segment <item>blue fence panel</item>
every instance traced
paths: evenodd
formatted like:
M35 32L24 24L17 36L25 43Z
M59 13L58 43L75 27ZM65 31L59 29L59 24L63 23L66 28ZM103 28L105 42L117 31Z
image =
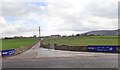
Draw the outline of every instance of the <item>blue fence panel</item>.
M115 53L117 49L117 46L87 46L88 53L89 52L108 52Z
M2 56L10 56L14 54L15 54L15 50L13 49L9 50L2 50L1 53Z

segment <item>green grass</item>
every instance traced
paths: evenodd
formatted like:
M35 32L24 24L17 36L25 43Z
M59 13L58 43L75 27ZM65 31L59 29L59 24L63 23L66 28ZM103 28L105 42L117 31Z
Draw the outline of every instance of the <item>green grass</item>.
M8 39L2 40L2 49L8 49L15 48L13 49L18 48L22 46L30 46L36 43L37 41L37 39L35 38L21 38L19 39ZM0 50L1 50L1 49L0 48Z
M54 38L45 38L44 40L45 45L46 44L50 43L48 44L55 44L55 43L59 45L63 45L64 44L74 46L81 46L94 45L118 45L118 36L80 36L78 37L68 37Z

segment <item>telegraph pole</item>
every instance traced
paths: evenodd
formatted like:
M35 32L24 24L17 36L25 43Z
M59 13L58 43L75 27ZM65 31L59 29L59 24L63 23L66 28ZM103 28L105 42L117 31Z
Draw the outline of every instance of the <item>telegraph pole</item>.
M40 44L39 43L39 48L41 44L41 39L40 34L41 30L40 32L40 25L39 28L39 35L38 39Z
M39 39L40 37L40 25L39 27Z

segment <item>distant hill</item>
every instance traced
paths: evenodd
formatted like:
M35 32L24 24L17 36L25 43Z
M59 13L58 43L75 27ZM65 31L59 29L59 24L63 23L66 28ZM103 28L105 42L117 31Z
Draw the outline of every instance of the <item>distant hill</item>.
M93 31L88 32L81 34L84 35L86 34L87 35L103 35L107 36L114 35L118 35L119 34L120 36L120 29L116 30L105 30Z

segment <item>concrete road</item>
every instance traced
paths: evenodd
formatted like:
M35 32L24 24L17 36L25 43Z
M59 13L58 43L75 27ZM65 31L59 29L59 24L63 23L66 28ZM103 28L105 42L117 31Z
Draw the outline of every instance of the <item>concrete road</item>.
M12 57L1 59L3 60L2 63L2 67L5 68L118 68L118 54L103 53L99 53L85 52L78 52L68 51L64 51L49 49L40 48L39 45L39 43L38 43L29 50L19 55Z

